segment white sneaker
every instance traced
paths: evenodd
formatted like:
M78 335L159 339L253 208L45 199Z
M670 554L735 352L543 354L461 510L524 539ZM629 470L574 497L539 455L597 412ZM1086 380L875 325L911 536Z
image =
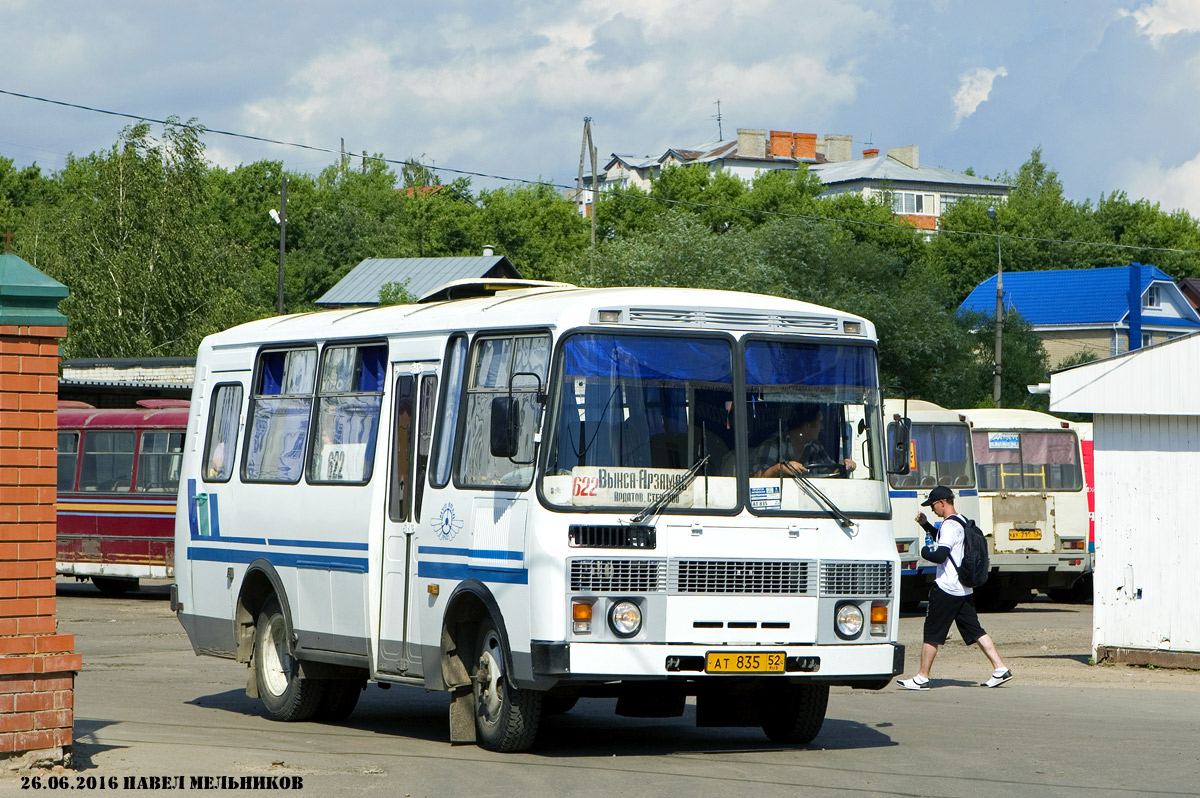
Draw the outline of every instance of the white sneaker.
M928 680L918 682L915 676L908 679L898 679L897 681L898 685L905 689L912 690L918 690L922 691L930 689L930 685Z
M991 688L997 687L1005 683L1013 678L1013 675L1010 670L1006 670L1004 673L998 676L993 674L988 680L981 684L982 687Z

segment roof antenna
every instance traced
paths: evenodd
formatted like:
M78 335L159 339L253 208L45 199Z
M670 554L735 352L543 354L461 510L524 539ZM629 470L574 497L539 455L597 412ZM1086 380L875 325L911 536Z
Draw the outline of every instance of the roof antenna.
M723 136L721 123L722 121L722 117L720 109L720 105L721 101L719 99L714 103L717 107L717 113L714 117L718 123L718 141L724 141Z

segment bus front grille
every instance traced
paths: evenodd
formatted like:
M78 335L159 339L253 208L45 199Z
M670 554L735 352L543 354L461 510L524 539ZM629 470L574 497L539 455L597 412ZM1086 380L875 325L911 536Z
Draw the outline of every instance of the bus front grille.
M648 525L570 525L569 530L569 545L573 547L652 549L656 548L655 528Z
M812 563L802 561L740 560L671 560L670 584L676 594L708 594L781 595L801 596L815 594L811 577Z
M617 593L660 593L666 590L666 569L663 561L644 559L575 559L569 561L571 591L576 592Z
M893 591L893 568L891 563L883 562L872 563L854 562L821 562L820 594L824 596L891 596Z

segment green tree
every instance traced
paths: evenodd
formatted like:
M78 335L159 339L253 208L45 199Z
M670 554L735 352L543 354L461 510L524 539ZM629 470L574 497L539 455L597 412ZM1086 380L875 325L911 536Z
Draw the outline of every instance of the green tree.
M408 280L386 283L379 290L378 304L382 306L387 305L396 305L411 304L415 302L417 297L408 290Z
M576 211L576 206L548 184L533 184L480 192L478 228L485 240L479 243L492 244L509 258L523 276L532 279L560 280L565 273L565 264L590 246L590 223Z
M109 151L81 158L71 157L59 179L62 185L61 227L38 253L36 266L69 287L71 294L60 306L69 319L68 337L64 343L65 356L159 356L192 354L203 335L251 317L244 299L245 267L243 252L228 240L205 191L207 169L198 127L172 119L164 126L160 140L152 138L149 124L139 123L123 130L120 143Z

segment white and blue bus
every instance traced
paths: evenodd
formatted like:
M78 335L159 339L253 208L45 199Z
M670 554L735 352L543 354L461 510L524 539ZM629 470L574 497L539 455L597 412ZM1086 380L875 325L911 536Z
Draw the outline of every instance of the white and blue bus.
M821 730L831 685L882 689L904 665L897 634L899 567L890 511L874 331L870 321L834 310L775 297L686 289L594 289L493 281L448 286L415 304L293 315L252 322L206 338L199 349L177 514L175 609L196 651L248 663L248 689L278 721L347 717L369 680L450 692L450 738L508 752L532 746L542 715L567 710L579 697L615 697L618 715L676 717L694 695L698 725L759 725L773 741L808 742ZM801 414L820 458L763 474L760 462L792 446Z
M962 516L978 521L980 512L972 447L971 430L965 415L926 401L887 398L884 404L884 415L888 422L888 436L893 445L897 429L905 418L909 419L908 469L895 469L888 475L896 538L896 547L901 559L901 593L905 609L912 609L925 599L936 575L936 565L921 559L920 552L926 535L914 520L918 512L924 512L930 523L940 527L941 520L921 505L932 488L939 485L949 487L956 493L955 508Z

